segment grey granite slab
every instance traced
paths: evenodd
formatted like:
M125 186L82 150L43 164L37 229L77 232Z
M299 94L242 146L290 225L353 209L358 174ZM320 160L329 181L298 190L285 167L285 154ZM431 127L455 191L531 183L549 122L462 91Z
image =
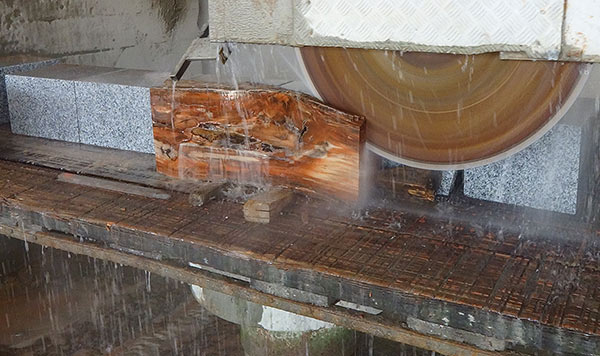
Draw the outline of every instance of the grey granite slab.
M113 148L149 153L154 153L150 97L149 88L112 84L77 81L75 85L78 109L80 136L81 143Z
M464 194L473 198L571 214L576 214L579 168L579 159L581 136L581 128L577 126L559 124L540 139L524 150L508 158L498 162L477 168L464 170Z
M5 75L32 70L40 67L47 66L58 63L59 59L54 59L42 57L25 55L15 55L11 56L0 57L0 124L9 123L9 118L8 99L6 91Z
M122 69L114 71L103 71L97 74L80 78L76 85L79 111L79 120L81 143L154 154L154 146L152 126L150 95L149 88L162 85L169 77L168 73L146 71L142 70Z
M26 135L59 139L106 147L154 154L150 96L150 87L162 85L169 77L168 73L114 68L59 64L12 76L14 84L11 88L15 99L11 101L10 109L13 132Z
M455 183L457 174L457 171L442 171L441 175L440 184L437 190L436 194L438 195L445 196L449 196Z
M79 143L77 108L74 83L70 81L31 77L19 75L6 75L6 82L7 95L10 114L11 129L13 133Z

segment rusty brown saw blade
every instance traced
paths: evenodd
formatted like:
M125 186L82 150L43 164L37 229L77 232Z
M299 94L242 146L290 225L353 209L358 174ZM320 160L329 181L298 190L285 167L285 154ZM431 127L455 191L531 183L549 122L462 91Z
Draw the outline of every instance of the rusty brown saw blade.
M580 78L585 64L542 61L516 61L500 60L498 53L471 55L460 55L317 47L305 47L299 51L311 81L323 100L333 106L348 112L365 116L367 120L367 143L374 151L399 162L418 167L432 169L453 169L474 167L495 161L526 147L552 127L572 102L572 98L582 85Z

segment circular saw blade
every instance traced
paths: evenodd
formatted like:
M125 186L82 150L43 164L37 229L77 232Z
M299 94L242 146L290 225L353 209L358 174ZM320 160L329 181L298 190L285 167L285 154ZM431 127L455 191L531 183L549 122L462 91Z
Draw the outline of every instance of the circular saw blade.
M319 47L300 48L301 59L317 94L327 103L342 110L367 117L367 145L375 152L395 161L416 167L441 170L470 168L499 160L524 148L543 135L564 115L585 82L586 64L537 61L516 61L500 60L498 53L471 55L459 55Z

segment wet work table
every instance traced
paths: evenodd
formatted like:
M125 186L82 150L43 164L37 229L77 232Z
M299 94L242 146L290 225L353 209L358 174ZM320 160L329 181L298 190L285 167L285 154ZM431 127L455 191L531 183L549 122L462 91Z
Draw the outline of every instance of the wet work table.
M242 201L217 197L198 206L190 203L190 184L156 173L154 155L13 135L7 126L0 131L0 235L130 266L180 281L429 350L455 355L537 353L593 354L600 350L600 248L597 215L567 217L556 213L538 213L535 219L518 208L470 199L458 192L449 198L435 201L421 200L396 202L376 197L362 209L345 209L300 195L266 224L245 221Z

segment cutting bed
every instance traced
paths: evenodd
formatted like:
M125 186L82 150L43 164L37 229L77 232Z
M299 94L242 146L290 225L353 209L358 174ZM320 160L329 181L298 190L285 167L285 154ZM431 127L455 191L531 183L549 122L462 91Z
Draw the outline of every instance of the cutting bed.
M575 216L546 212L524 215L522 209L468 199L457 194L446 201L432 202L417 200L400 204L376 198L365 210L341 212L315 199L298 199L269 225L245 222L240 203L216 200L199 207L190 206L185 182L173 180L154 172L154 156L150 155L14 135L5 126L0 133L0 231L3 235L140 268L164 276L369 333L446 354L489 354L551 350L569 353L593 353L600 349L600 232L597 216L597 186L591 186L592 212ZM58 181L57 177L66 172L127 184L129 193ZM294 300L258 291L252 281L262 281L313 297ZM145 189L152 187L168 192L169 199L150 198ZM340 300L371 308L355 310L338 306ZM326 298L328 305L309 303L315 298ZM202 269L188 268L190 262L202 265ZM587 159L597 159L599 152L592 152Z

